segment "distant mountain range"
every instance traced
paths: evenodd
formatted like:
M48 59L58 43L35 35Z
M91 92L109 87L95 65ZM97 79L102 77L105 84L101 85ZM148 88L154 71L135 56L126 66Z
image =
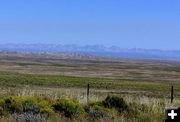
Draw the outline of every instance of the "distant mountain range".
M51 44L0 44L0 51L21 52L31 52L36 53L36 52L59 53L66 53L86 55L90 55L107 57L122 58L144 59L149 59L168 60L180 60L180 51L174 50L168 50L150 49L141 49L137 48L129 49L124 49L116 46L112 46L108 47L101 45L88 45L84 46L72 45L63 45L57 44L59 45Z

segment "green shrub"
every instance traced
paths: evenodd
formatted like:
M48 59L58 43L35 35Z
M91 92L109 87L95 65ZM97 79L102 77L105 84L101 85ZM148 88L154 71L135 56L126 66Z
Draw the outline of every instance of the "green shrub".
M42 97L36 97L38 98L34 97L36 98L28 97L30 98L25 98L22 103L23 105L23 111L26 112L32 112L38 114L36 113L48 114L53 112L53 111L50 106L51 106L50 100L49 102L48 99L44 99L44 97L40 98Z
M89 113L90 117L97 119L96 118L108 117L112 117L112 110L113 108L119 111L119 112L126 111L128 110L128 106L126 102L125 102L123 98L115 96L107 96L107 97L104 101L98 102L91 102L89 105L89 107L85 107L86 112Z
M112 111L110 109L106 108L102 107L104 106L92 105L94 106L91 106L89 111L89 115L92 119L96 119L106 117L111 117L112 115Z
M8 97L10 96L6 97L2 100L4 100L4 104L2 105L3 109L11 113L18 112L23 112L23 107L21 103L21 100L20 99L16 99L12 97Z
M78 102L72 101L65 99L58 99L56 103L51 106L53 107L55 111L62 113L65 117L71 117L69 118L76 117L77 117L84 114L85 113L84 109L83 109Z
M40 108L40 113L48 114L53 112L53 110L51 108L51 103L48 102L50 101L43 100L39 102L38 105Z
M1 107L4 106L5 102L3 99L0 99L0 105Z
M33 97L6 97L0 100L0 107L2 107L4 111L6 111L10 113L16 113L14 112L18 113L29 112L33 112L34 114L43 113L49 114L49 113L53 112L51 108L50 109L51 104L49 104L49 101L42 100L42 102L39 98Z
M53 111L50 107L46 106L40 109L40 113L44 114L48 114L53 112Z
M102 101L97 101L99 102L91 102L90 101L89 106L96 106L94 105L100 106L104 106Z
M118 110L120 112L121 112L128 109L128 105L127 104L124 100L123 98L115 96L107 96L107 98L103 101L102 102L105 107L110 108L114 108Z

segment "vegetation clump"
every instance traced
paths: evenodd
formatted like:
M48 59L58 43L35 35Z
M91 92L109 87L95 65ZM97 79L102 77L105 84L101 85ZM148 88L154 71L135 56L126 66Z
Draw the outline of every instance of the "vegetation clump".
M58 99L55 104L52 105L55 111L60 112L62 114L66 117L72 118L73 117L78 117L84 114L85 114L85 112L82 106L76 101L64 99Z
M95 119L107 117L111 117L112 111L109 109L102 106L94 105L96 106L93 106L90 108L89 115L92 119Z
M102 100L102 105L103 103L104 107L109 108L114 108L120 112L127 110L128 110L128 106L126 102L125 102L123 98L115 96L107 96L107 97L103 102Z
M89 120L92 121L105 121L103 120L109 121L113 120L118 117L123 117L127 119L132 117L132 121L137 121L135 120L142 121L150 121L152 120L150 115L153 115L157 120L161 120L162 119L164 114L160 108L164 108L164 104L160 102L157 106L153 108L146 105L147 104L142 104L135 102L126 103L126 102L123 98L116 96L107 96L105 100L96 102L91 102L87 105L83 106L78 102L74 100L62 99L52 100L48 98L44 97L14 97L10 96L8 97L0 98L0 119L6 116L11 116L14 120L19 121L47 121L54 116L61 120L61 118L65 119L66 120L76 120L78 121L83 118L87 121Z
M99 118L108 117L112 118L113 117L112 113L113 109L117 110L119 112L127 111L128 109L128 105L124 100L123 98L116 96L106 96L108 97L104 100L99 102L93 102L88 105L90 106L88 110L87 108L86 111L88 111L90 117L95 119Z
M12 114L15 119L18 120L30 121L30 120L34 121L35 120L39 121L39 119L42 120L47 120L48 117L51 112L53 112L49 105L48 104L46 100L46 103L41 99L34 97L14 97L8 96L10 97L7 97L0 99L0 115L1 115L6 112Z

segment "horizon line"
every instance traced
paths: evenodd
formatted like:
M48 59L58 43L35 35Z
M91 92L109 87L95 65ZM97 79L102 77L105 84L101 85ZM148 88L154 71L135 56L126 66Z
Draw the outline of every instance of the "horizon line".
M150 48L136 47L124 47L113 45L109 45L109 46L101 44L81 44L83 45L79 44L69 43L70 44L55 43L44 43L40 42L34 43L14 43L10 42L12 43L0 43L0 45L39 45L37 44L46 45L55 45L68 46L72 46L72 45L80 47L91 46L101 46L107 48L116 47L120 49L126 49L131 50L135 49L140 50L153 50L168 51L180 51L180 48L179 50L177 49L162 49L158 48L160 49L156 48Z

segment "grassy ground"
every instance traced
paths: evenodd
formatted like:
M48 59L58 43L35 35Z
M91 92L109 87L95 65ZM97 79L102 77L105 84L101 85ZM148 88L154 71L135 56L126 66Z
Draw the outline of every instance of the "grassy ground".
M90 101L98 102L103 100L109 95L114 95L122 97L128 104L132 104L131 108L134 107L135 111L139 111L138 115L134 116L134 113L128 113L124 112L120 113L120 114L113 110L113 118L100 117L94 120L89 120L88 118L84 117L70 119L66 117L60 115L56 112L52 113L47 120L49 122L56 122L61 121L59 122L78 121L101 121L110 122L108 121L117 122L158 122L164 119L165 115L164 111L166 107L175 107L180 106L180 94L179 96L180 90L179 85L175 85L175 98L173 104L170 103L170 84L164 84L157 82L145 82L129 81L113 79L103 78L76 77L64 76L46 75L24 74L17 73L1 72L0 78L1 84L0 91L0 98L8 96L16 96L24 98L29 97L35 97L44 96L50 99L55 101L57 99L61 98L72 99L77 101L83 106L87 105L87 89L86 89L88 82L90 85ZM0 121L5 122L11 121L13 122L15 118L10 114L1 117ZM144 105L148 107L146 111L141 110ZM152 120L151 116L155 116Z
M151 94L155 96L159 96L164 97L164 96L168 97L170 92L171 85L170 84L155 82L144 82L130 81L120 80L97 78L79 77L61 76L41 75L29 74L9 73L5 72L1 72L0 77L0 81L1 86L6 87L18 87L23 87L27 85L34 86L48 87L55 88L68 88L72 87L77 88L86 88L87 84L89 83L91 88L97 89L106 90L109 92L117 92L118 94L118 90L123 91L135 92L135 91L143 93L149 95ZM180 89L180 85L176 84L174 87L176 97L179 97Z
M163 120L165 107L180 106L180 62L164 61L140 60L117 59L95 58L89 59L85 58L81 59L71 59L55 55L44 55L46 56L32 54L26 55L18 54L14 54L0 54L0 100L7 96L30 97L35 97L43 96L47 97L53 101L60 98L73 99L79 102L79 104L83 106L87 104L86 88L88 83L90 84L90 100L95 102L102 101L109 95L115 95L121 97L126 101L128 105L133 102L133 106L135 110L140 110L139 116L132 116L128 118L129 114L125 112L118 114L113 110L114 119L100 118L92 121L97 121L132 122L147 121L151 122ZM55 112L46 120L50 122L67 121L72 121L72 120L58 114ZM174 94L175 98L173 104L170 103L170 91L171 85L174 85ZM0 121L4 122L9 121L13 121L13 116L3 116ZM89 120L80 118L78 119L72 119L75 121L87 121ZM147 111L141 111L143 105L147 106ZM152 121L151 116L156 116Z
M123 101L120 99L112 100L106 100L110 106L103 105L101 101L105 101L105 97L107 99L107 96L100 96L102 97L95 96L99 99L94 99L92 95L89 103L90 110L91 111L87 110L87 102L85 101L78 102L79 99L72 98L68 98L68 96L63 96L53 99L46 97L34 96L26 97L28 96L10 97L4 97L0 99L0 112L1 116L0 121L5 122L14 122L16 118L20 121L26 121L23 119L29 119L38 121L57 122L68 122L72 121L79 122L87 122L91 121L104 122L159 122L165 120L165 111L164 111L166 107L176 107L180 105L180 100L176 99L172 105L168 99L158 98L152 98L143 96L131 95L115 95L119 98L123 98ZM61 103L56 103L57 99L61 99ZM83 112L82 114L75 112L79 110ZM31 109L32 105L39 106ZM54 108L53 105L58 105L58 108ZM32 111L35 114L31 114ZM63 112L67 112L67 115ZM77 102L72 102L76 100ZM68 108L66 109L62 109L63 108ZM60 107L61 109L58 109Z

